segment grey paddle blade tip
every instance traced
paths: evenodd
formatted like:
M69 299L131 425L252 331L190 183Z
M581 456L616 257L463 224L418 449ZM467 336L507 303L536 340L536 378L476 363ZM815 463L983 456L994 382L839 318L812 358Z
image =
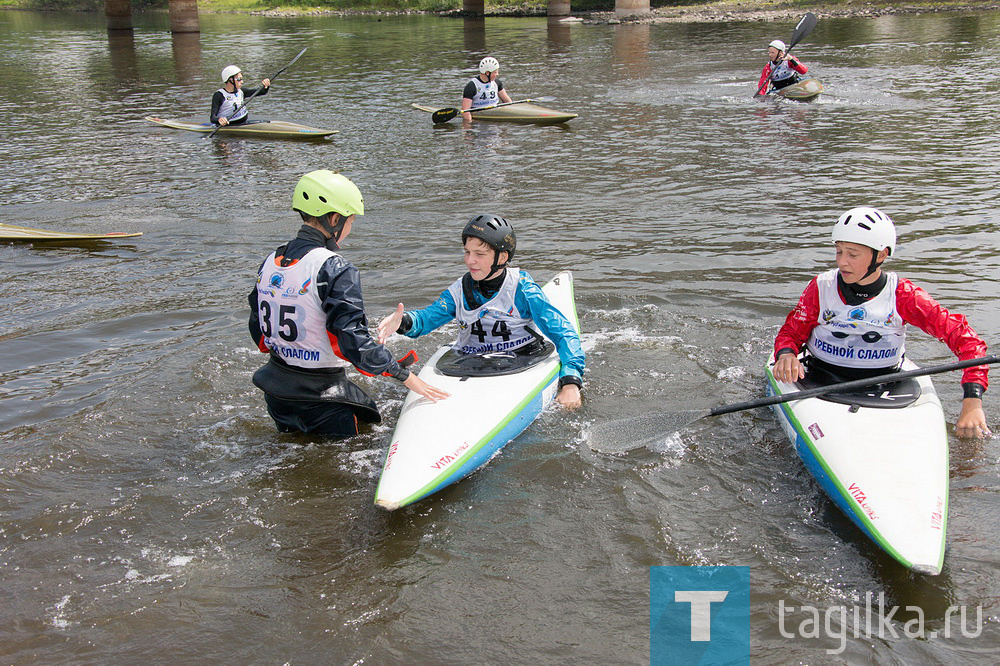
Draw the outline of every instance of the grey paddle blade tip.
M623 453L645 447L656 452L665 452L674 450L680 445L678 434L683 428L709 413L704 410L687 410L675 412L647 414L594 424L583 431L584 439L592 450L599 453Z

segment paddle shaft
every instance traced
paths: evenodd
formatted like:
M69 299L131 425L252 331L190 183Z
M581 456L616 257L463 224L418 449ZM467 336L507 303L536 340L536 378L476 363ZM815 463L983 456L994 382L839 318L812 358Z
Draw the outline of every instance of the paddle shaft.
M272 81L289 68L293 64L304 54L308 47L301 50L289 63L275 73L270 79ZM263 88L262 86L256 89L244 102L240 108L245 108L249 103ZM216 134L224 125L221 124L205 137L210 138ZM231 115L234 115L240 110L236 108Z
M987 365L1000 362L1000 356L993 355L984 357L935 366L904 371L844 382L816 388L717 407L708 411L704 416L714 416L768 406L832 393L843 392L879 384L895 382L904 379L935 374L982 365Z
M789 44L784 55L787 56L794 46L810 33L817 23L817 19L814 14L807 12L796 27ZM761 96L764 89L766 89L770 79L766 79L764 83L758 90L754 97Z
M436 111L432 114L432 121L436 124L447 122L466 111L473 113L481 111L490 110L505 106L535 102L541 102L550 101L555 98L545 97L511 101L488 106L468 109L464 111L453 107L444 108Z

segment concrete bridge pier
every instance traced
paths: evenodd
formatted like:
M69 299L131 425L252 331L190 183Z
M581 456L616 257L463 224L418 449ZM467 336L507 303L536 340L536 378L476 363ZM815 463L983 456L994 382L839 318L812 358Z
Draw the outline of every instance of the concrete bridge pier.
M199 18L197 4L197 0L169 0L169 13L171 33L195 33L200 32Z
M615 12L617 17L620 18L650 13L650 0L616 0L615 5Z
M547 13L549 17L558 17L569 16L571 12L571 0L548 0Z
M132 17L130 0L105 0L105 12L107 20L108 30L133 30Z
M485 0L463 0L462 11L469 15L483 16L485 12Z

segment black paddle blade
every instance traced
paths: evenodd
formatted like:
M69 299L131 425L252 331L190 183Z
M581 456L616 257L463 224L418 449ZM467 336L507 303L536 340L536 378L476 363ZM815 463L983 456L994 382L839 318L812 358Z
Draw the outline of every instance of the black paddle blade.
M457 108L444 108L433 112L431 118L433 123L436 124L446 123L461 113Z
M593 451L601 453L622 453L644 447L660 452L666 451L678 446L677 435L683 428L709 414L708 410L686 410L677 412L651 413L596 424L584 430L584 439Z
M816 16L812 13L806 13L794 30L786 53L812 31L816 25L818 20Z

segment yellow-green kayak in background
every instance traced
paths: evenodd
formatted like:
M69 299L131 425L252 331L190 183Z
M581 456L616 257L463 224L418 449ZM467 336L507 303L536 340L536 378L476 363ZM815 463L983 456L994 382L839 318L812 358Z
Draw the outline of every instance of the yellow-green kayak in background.
M115 232L92 234L52 231L17 226L0 223L0 242L10 242L14 241L27 242L64 242L81 241L112 240L142 236L142 232Z
M202 133L209 133L218 129L217 134L273 138L307 138L311 139L327 137L338 132L337 130L326 130L285 121L252 120L242 124L219 127L211 123L204 123L200 124L180 120L168 119L147 116L145 120L165 127Z
M577 117L579 114L558 111L528 102L522 103L501 105L491 109L484 109L474 113L475 120L527 124L541 124L539 125L565 123ZM414 103L413 107L422 111L433 113L445 107L423 105Z

